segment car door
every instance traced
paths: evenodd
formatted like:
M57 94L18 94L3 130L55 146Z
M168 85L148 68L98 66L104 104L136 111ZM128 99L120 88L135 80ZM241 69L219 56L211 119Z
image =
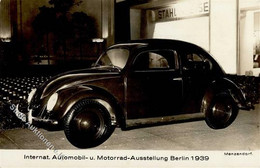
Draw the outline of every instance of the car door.
M189 113L193 113L198 112L200 111L201 103L203 97L206 89L207 88L209 83L212 79L212 63L207 57L204 51L188 49L190 50L186 50L181 53L181 61L182 67L184 95L184 103L182 111L189 111Z
M163 49L159 50L150 50L144 51L137 55L137 56L133 62L132 68L130 72L127 77L126 101L127 107L127 118L130 119L145 118L152 117L167 116L171 115L178 114L180 106L182 99L182 79L180 75L180 71L177 52L173 50Z

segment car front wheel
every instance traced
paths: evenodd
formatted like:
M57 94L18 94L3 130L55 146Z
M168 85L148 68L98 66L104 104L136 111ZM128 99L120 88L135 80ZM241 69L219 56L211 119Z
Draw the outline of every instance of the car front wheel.
M235 119L237 116L239 110L238 109L237 105L234 101L230 94L226 92L220 92L222 93L215 94L209 101L206 106L202 109L205 114L205 120L208 126L214 129L220 129L228 127Z
M75 104L69 111L64 120L64 131L66 136L70 143L79 148L88 148L97 146L101 144L108 139L113 132L116 126L111 125L111 121L110 114L104 106L98 102L94 100L87 99L83 99Z

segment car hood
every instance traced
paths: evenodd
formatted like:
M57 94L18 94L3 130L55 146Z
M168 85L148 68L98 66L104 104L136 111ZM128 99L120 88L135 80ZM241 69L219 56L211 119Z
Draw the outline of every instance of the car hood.
M119 70L112 67L97 67L95 68L83 69L66 72L53 77L46 82L38 88L35 94L34 98L38 99L42 99L48 96L58 90L61 89L73 86L86 84L90 82L94 82L94 81L116 77L120 75L120 71Z

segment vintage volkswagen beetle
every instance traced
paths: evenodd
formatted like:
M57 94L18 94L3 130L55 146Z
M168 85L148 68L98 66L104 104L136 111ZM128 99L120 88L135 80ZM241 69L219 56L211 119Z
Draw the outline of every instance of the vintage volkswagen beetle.
M185 120L205 118L206 123L213 129L220 129L229 126L235 119L238 113L239 108L248 109L244 95L237 85L227 78L225 73L213 58L203 49L195 45L185 42L174 40L164 40L154 39L148 40L132 41L128 43L117 44L110 47L98 59L92 68L72 71L54 77L37 88L32 90L28 97L28 121L33 124L49 130L54 130L63 129L68 140L75 146L81 148L94 147L104 142L112 133L116 127L120 127L124 130L135 126L168 123L178 120Z

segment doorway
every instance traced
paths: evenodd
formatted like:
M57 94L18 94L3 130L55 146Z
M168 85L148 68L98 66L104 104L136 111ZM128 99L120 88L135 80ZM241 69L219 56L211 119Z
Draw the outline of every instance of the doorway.
M260 2L259 0L249 1L244 0L240 0L239 3L239 25L240 31L239 36L240 64L240 75L242 75L259 76L260 72Z

